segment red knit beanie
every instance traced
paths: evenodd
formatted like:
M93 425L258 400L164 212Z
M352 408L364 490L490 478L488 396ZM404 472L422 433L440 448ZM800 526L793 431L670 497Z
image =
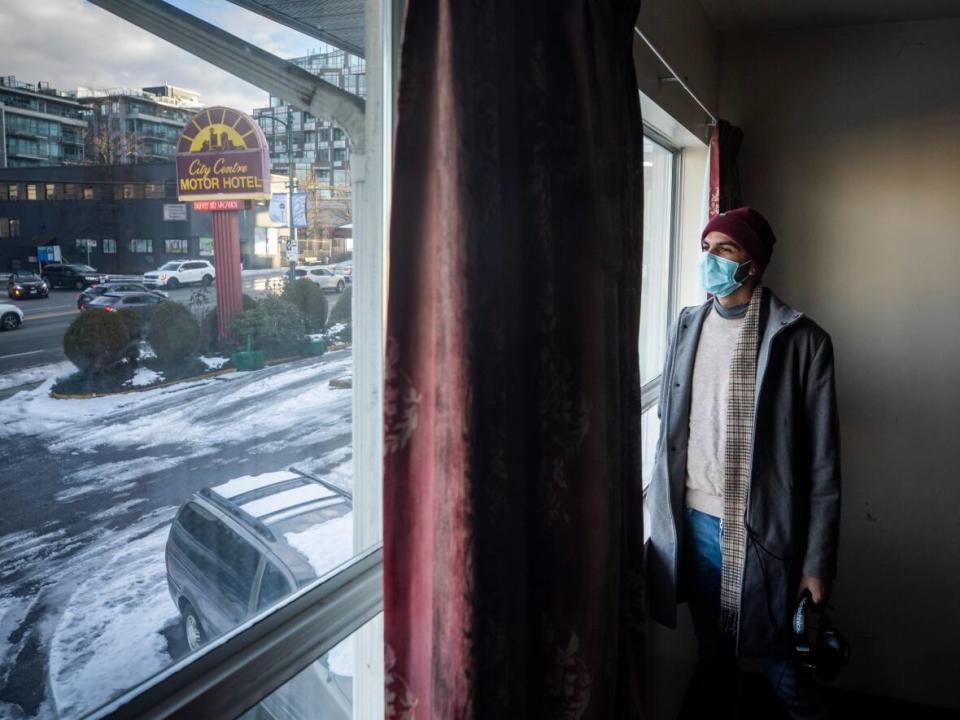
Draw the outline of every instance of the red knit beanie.
M767 266L771 258L776 239L768 222L761 213L751 207L741 207L720 213L710 220L702 232L701 241L711 232L718 231L730 236L745 252L761 272Z

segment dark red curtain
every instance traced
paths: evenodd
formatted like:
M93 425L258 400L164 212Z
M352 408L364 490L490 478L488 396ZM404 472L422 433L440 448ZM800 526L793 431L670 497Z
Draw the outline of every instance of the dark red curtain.
M642 214L642 128L631 50L638 0L444 2L440 0L408 0L402 51L391 229L385 403L384 598L388 718L551 718L640 718L643 693L642 485L640 476L638 339Z
M743 138L743 130L721 118L711 131L710 142L710 204L707 217L712 218L719 213L742 206L740 179L737 159Z

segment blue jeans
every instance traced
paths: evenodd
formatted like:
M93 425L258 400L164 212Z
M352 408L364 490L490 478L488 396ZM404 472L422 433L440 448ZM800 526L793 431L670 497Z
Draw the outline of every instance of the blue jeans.
M723 519L686 507L685 511L684 539L681 562L681 583L685 583L698 646L698 661L688 693L687 708L694 707L699 712L711 712L722 717L738 717L740 710L739 672L735 655L735 641L732 635L723 633L718 629L722 556ZM828 716L818 689L810 673L796 662L787 650L779 650L764 660L764 670L786 716L793 719L820 719Z

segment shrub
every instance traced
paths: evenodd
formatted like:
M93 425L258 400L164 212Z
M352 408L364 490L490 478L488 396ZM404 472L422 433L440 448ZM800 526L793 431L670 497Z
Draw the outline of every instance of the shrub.
M254 309L245 311L232 320L231 333L236 344L242 348L246 348L247 338L251 338L253 346L258 349L263 349L273 355L298 349L302 342L306 329L306 321L300 310L291 303L279 297L269 295L262 298Z
M115 313L99 310L88 310L76 317L64 334L64 352L68 359L82 371L89 372L101 372L114 366L123 356L130 339L130 335L124 320Z
M352 286L348 285L330 313L327 322L327 326L331 326L340 323L351 323L352 319Z
M214 306L206 311L200 324L200 334L201 336L200 347L203 352L207 352L216 349L221 349L227 346L236 344L236 338L234 342L221 343L219 336L218 315L218 306ZM247 294L243 294L242 298L244 311L252 310L257 307L257 300ZM246 342L245 337L242 343Z
M184 305L168 301L160 304L153 315L148 332L147 339L161 363L168 364L180 363L196 354L200 345L200 326L192 314Z
M309 331L318 331L324 329L329 309L325 293L317 284L305 278L301 278L288 285L284 288L282 298L296 306L304 316Z
M127 328L130 340L135 340L140 338L142 333L142 322L138 313L130 308L123 308L116 313L118 317L122 320Z

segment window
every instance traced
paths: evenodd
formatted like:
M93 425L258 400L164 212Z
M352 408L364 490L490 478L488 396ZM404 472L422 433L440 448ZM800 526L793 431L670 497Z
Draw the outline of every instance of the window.
M643 142L644 152L644 222L640 329L641 369L641 383L645 385L656 379L662 370L668 332L668 321L672 314L671 301L673 279L672 258L676 226L674 219L676 206L674 198L676 190L675 173L677 153L649 137L645 137Z
M32 183L26 184L26 196L27 200L34 201L38 199L38 194L37 185Z
M18 184L14 183L7 186L8 190L8 196L10 201L17 201L19 198L19 188Z
M21 236L20 227L20 220L12 217L9 221L9 237L12 237L16 238Z
M18 220L4 217L0 217L0 238L17 237L19 236L19 225Z
M95 200L95 194L94 187L90 186L85 186L82 191L83 199L86 200Z
M45 184L45 200L54 200L56 196L56 185L51 183Z
M344 117L334 102L324 118L320 98L310 106L323 122L341 122L341 140L365 131L370 191L354 198L349 176L327 226L354 223L358 233L356 302L347 306L346 321L329 333L314 311L309 334L283 296L286 256L266 218L266 204L240 214L239 244L214 257L213 214L189 211L186 221L163 221L162 206L174 188L175 163L146 156L171 141L161 128L185 129L192 112L173 122L149 125L144 115L136 119L137 150L113 148L116 161L43 170L74 203L34 203L23 230L33 242L60 245L64 265L85 262L96 268L70 274L45 272L70 317L28 325L45 354L11 357L0 365L0 388L18 379L7 377L25 366L42 383L2 399L0 419L9 447L55 447L34 481L9 490L4 507L44 507L44 513L3 513L7 542L1 555L16 572L0 573L0 673L5 699L29 698L45 717L62 698L61 714L82 718L145 683L163 683L173 665L190 674L239 637L309 656L296 668L329 667L329 651L350 631L366 638L337 660L336 695L335 717L350 717L353 656L364 673L383 673L364 648L375 648L380 591L379 521L382 394L384 172L389 170L390 86L364 118L361 102ZM80 372L62 352L64 334L75 319L92 317L75 310L79 293L124 310L123 325L110 321L124 357L101 371ZM89 20L100 17L120 34L110 41L141 49L154 77L175 76L176 61L152 35L88 2L71 10ZM91 50L103 44L90 22L76 22L76 52L69 58L80 76L122 77L122 61ZM306 717L328 716L313 700L308 687L278 676L279 669L261 657L263 696L293 692ZM220 340L218 322L227 311L222 276L243 267L238 310L256 300L258 311L228 326L233 336ZM290 601L318 613L341 609L348 620L318 622L306 632L288 632L279 605ZM220 14L231 27L258 27L266 20L235 4L187 3L179 14ZM206 70L196 76L205 106L218 102L219 88L250 84L198 59ZM118 134L125 133L131 97L84 98L84 105L117 106ZM323 234L301 233L303 256L319 257ZM315 628L339 627L331 646L315 646ZM258 353L266 352L267 366L226 374ZM257 91L251 87L236 94L238 110L249 110ZM136 101L149 116L182 109ZM203 334L183 333L185 313L195 319ZM3 46L12 56L23 49L15 32ZM134 278L148 290L118 291L112 283L131 284ZM249 74L254 66L246 59L236 65L237 75ZM282 52L317 44L305 36ZM19 174L44 193L46 180ZM88 246L75 238L103 243L87 258ZM20 215L13 205L0 204L3 216ZM304 182L312 168L304 163L296 168ZM28 257L20 242L3 244ZM96 201L80 203L92 187ZM362 582L362 602L351 588Z
M161 199L165 197L165 190L164 183L150 182L145 184L144 194L147 199Z
M670 321L675 316L677 207L679 153L655 133L648 131L643 140L644 201L641 309L639 340L642 393L641 440L643 462L642 475L645 490L651 479L659 435L658 399ZM649 537L649 509L643 505L645 536Z

